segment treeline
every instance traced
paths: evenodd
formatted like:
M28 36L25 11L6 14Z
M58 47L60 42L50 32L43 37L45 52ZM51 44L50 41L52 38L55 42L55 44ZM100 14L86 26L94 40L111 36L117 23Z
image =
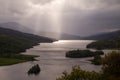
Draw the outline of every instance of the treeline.
M87 45L87 48L100 49L98 50L105 49L120 49L120 38L113 38L113 39L99 40L95 42L93 42Z
M24 33L17 31L9 29L1 28L0 29L0 54L3 53L15 53L13 54L18 53L26 51L25 50L34 46L41 42L51 42L54 40L52 39L47 38L43 37L40 37L36 35L25 33Z
M98 55L103 55L105 53L102 51L95 51L95 52L88 50L81 50L77 49L79 50L74 50L66 52L66 57L75 58L79 58L88 57L92 57Z

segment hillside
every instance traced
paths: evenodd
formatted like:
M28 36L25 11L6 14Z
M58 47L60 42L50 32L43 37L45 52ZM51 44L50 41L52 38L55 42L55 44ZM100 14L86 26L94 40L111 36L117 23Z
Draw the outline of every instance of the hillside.
M36 45L41 42L51 42L54 40L44 37L35 35L26 33L24 33L17 31L9 29L4 28L0 28L0 54L3 53L17 53L22 52L29 48L30 48L35 45Z
M39 35L40 35L52 38L60 40L102 40L109 39L113 38L111 39L120 37L120 30L112 32L107 32L103 33L90 36L86 37L83 36L83 37L76 35L69 34L65 33L61 33L49 32L40 32Z
M37 33L36 34L40 36L44 36L47 37L59 40L98 40L109 39L113 38L120 37L120 30L112 32L107 32L103 33L90 36L86 37L82 36L84 37L78 36L80 35L75 35L67 33L61 33L53 32L45 31L41 31ZM0 27L5 28L6 28L19 31L22 32L32 33L30 34L34 33L32 32L34 31L29 28L16 22L8 22L6 23L0 23Z
M100 40L107 39L116 38L120 37L120 30L112 32L110 32L99 34L91 36L85 38L83 39L94 40Z
M7 22L5 23L0 23L0 27L14 30L18 30L17 31L29 33L32 32L32 29L29 28L16 22Z
M35 60L34 57L38 57L33 55L35 54L31 55L26 55L20 54L18 53L25 52L25 50L31 48L36 45L38 45L38 43L43 42L52 42L55 40L48 38L44 37L31 34L21 32L9 29L3 28L0 27L0 66L10 65L19 63L28 61L32 61Z
M111 38L113 39L100 40L99 40L95 42L93 42L87 45L87 48L100 49L120 49L120 38Z
M48 32L43 31L45 32L41 31L37 33L37 35L42 36L43 36L55 39L60 40L76 40L74 39L78 40L83 39L82 37L75 35L64 33L50 32L46 31ZM24 32L31 33L35 32L33 30L27 27L16 22L8 22L6 23L0 23L0 27L6 28L19 31Z
M94 36L89 37L88 39L97 40L99 40L94 42L93 42L87 45L87 48L100 49L120 49L120 30L116 31L107 33Z

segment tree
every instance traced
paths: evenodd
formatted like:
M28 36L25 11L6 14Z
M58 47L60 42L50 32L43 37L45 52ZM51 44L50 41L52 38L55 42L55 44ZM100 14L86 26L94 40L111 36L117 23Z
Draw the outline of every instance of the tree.
M61 77L56 79L57 80L120 80L120 52L111 52L113 53L108 53L107 56L106 54L104 58L102 58L102 62L103 68L102 66L102 71L97 73L97 72L92 71L92 72L87 71L83 70L78 66L73 67L71 72L69 73L65 71ZM100 56L96 56L96 60L97 59L99 58L100 60Z
M92 61L93 64L97 65L101 65L101 63L102 59L100 55L95 55L93 60Z
M92 72L87 71L83 70L78 66L76 66L72 68L72 72L70 73L69 73L65 71L64 71L62 76L61 77L56 79L57 80L105 80L102 78L102 74L92 71Z
M102 71L103 69L103 74L108 77L108 80L120 80L120 53L118 52L114 52L110 53L106 55L105 56L103 59L103 66Z
M33 67L29 69L28 74L28 75L33 74L37 75L38 74L39 74L41 70L38 64L37 64L33 66L31 66Z

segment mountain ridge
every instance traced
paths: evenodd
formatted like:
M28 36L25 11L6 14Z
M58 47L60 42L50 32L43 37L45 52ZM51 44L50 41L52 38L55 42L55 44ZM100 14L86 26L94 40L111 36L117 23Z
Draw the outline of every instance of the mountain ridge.
M0 54L8 53L6 54L10 53L9 54L13 53L12 54L14 53L15 54L22 52L25 52L26 49L32 48L32 47L37 45L42 42L42 43L45 42L52 42L56 40L45 37L35 35L31 34L25 33L18 31L10 29L2 28L0 26Z
M79 40L84 39L82 37L75 35L64 33L50 32L45 32L41 31L41 32L36 33L37 35L51 38L59 40L75 40L75 39ZM32 30L27 27L20 24L16 22L8 22L6 23L0 23L0 27L6 28L19 31L29 33L34 34Z
M8 22L4 23L0 23L0 27L5 28L6 28L19 31L21 32L30 33L32 30L28 28L27 27L22 25L22 24L15 22Z
M50 32L41 31L35 34L36 35L47 37L52 38L58 40L97 40L108 39L113 38L120 37L120 30L112 32L106 32L99 34L93 35L86 37L82 36L84 37L82 37L78 35L76 35L65 33ZM24 32L32 34L34 34L32 30L27 27L24 26L16 22L9 22L7 23L2 23L1 22L0 27L7 28L14 30L21 31L19 32Z
M120 30L116 30L118 31L108 32L99 34L87 37L83 38L85 39L96 40L108 39L115 38L119 38L120 36Z

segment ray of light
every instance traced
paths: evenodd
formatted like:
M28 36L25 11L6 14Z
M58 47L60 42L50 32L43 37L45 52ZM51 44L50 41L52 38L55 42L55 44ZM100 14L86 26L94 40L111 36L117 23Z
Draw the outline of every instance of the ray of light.
M60 37L61 29L62 25L61 27L61 14L64 4L65 0L57 0L51 4L53 4L52 8L53 6L53 8L50 9L50 13L51 12L49 17L51 18L49 18L52 24L52 29L51 27L52 31L59 33L59 35L55 36L59 38Z
M45 27L50 29L48 30L51 32L56 32L61 33L61 15L65 0L54 0L49 3L43 4L45 5L35 4L31 2L29 2L29 6L30 5L32 9L31 16L35 15L34 21L35 27L34 25L35 29L35 33L39 32L38 31L43 29L44 32ZM42 27L40 23L42 17L43 21L44 20L42 24L44 25ZM46 25L46 24L50 23L50 25ZM58 35L57 37L59 37ZM48 20L48 23L47 22Z

